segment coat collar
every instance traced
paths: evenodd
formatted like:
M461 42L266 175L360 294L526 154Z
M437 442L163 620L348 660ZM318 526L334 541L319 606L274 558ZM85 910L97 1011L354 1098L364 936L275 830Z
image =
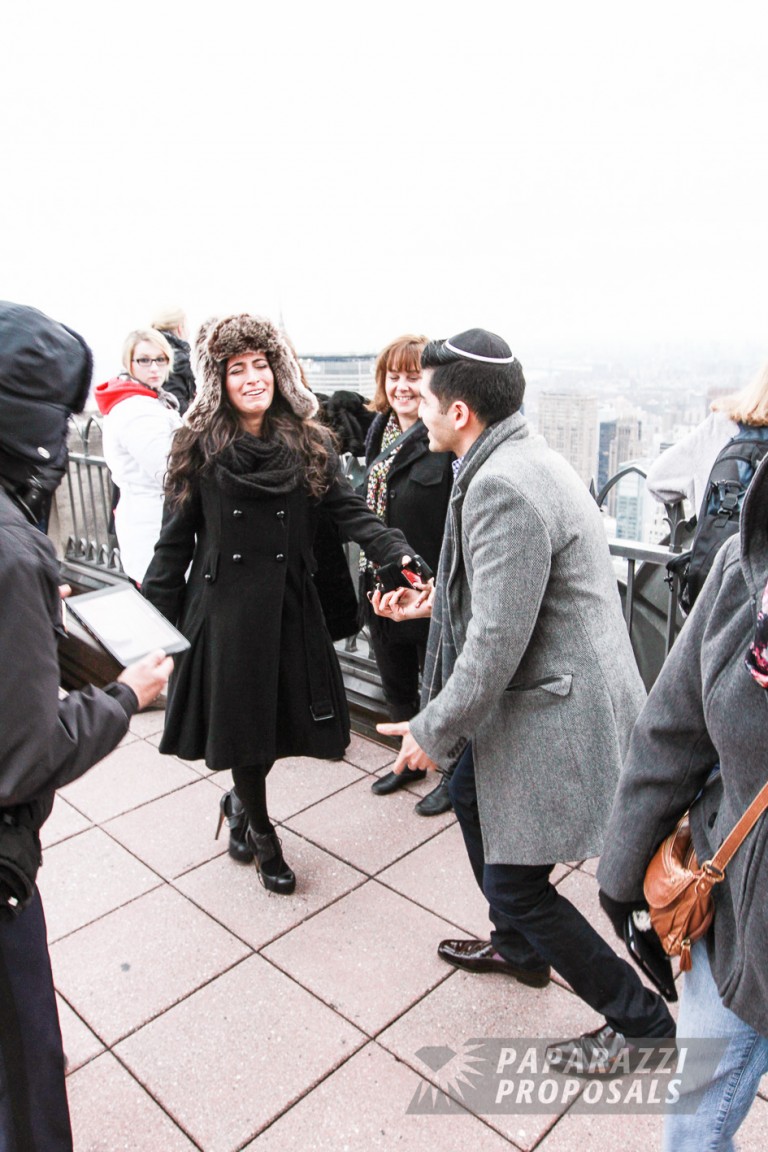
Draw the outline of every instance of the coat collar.
M740 525L741 562L744 576L752 596L761 597L765 586L765 575L768 568L768 455L766 455L757 470L744 499Z
M485 429L467 452L455 483L451 500L452 505L461 503L472 480L480 468L500 445L511 439L524 440L530 435L529 425L524 415L518 411L511 416Z
M529 438L530 432L527 419L518 411L511 416L485 429L467 452L452 491L444 543L447 561L447 586L451 585L456 578L461 562L461 536L460 523L464 498L472 480L482 466L500 446L510 440L523 440Z

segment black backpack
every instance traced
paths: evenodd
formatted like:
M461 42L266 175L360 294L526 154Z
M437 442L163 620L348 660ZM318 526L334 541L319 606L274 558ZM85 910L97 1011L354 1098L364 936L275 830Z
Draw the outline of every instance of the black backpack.
M690 551L675 557L667 563L668 572L679 577L679 604L685 614L690 612L712 566L717 553L724 542L738 532L743 498L761 460L768 450L768 428L739 424L740 430L720 451L710 472L705 493L696 521L696 528Z

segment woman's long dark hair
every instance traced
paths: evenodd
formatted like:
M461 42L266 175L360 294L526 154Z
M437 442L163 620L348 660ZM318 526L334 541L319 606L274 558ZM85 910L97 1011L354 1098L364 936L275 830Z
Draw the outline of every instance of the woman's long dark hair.
M174 437L169 456L165 484L166 497L172 507L180 507L190 498L195 479L212 471L220 454L240 437L245 434L222 386L222 401L204 428L182 427ZM299 418L276 388L273 401L265 413L260 436L267 441L280 441L298 456L303 470L303 480L312 498L321 499L328 489L336 470L337 460L332 433L313 420Z

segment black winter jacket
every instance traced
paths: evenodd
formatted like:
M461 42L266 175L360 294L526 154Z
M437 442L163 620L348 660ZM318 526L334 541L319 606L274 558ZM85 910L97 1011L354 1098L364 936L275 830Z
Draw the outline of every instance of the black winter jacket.
M452 453L434 453L429 450L427 428L419 421L416 430L398 451L387 476L387 505L385 523L391 527L399 528L416 550L436 573L442 545L446 515L453 483ZM384 632L393 627L400 639L418 643L425 642L429 627L429 620L397 623L372 615L365 594L373 586L369 576L364 574L360 598L368 623L375 619L375 626ZM366 466L370 466L381 451L381 440L390 414L389 411L377 415L369 431L366 443Z
M194 398L196 393L196 383L190 360L190 344L172 332L163 332L173 349L174 355L172 370L164 388L175 396L179 403L180 415L184 414Z
M55 789L77 778L114 748L127 730L130 718L138 708L134 692L124 684L112 684L104 691L90 687L59 700L59 673L56 638L61 629L61 602L58 589L58 567L51 542L27 521L4 491L0 490L0 699L0 807L39 801L43 819L50 810Z

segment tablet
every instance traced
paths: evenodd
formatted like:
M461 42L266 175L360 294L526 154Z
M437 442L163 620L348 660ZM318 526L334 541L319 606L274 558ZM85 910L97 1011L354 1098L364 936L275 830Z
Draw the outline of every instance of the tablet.
M65 602L66 607L121 665L125 666L160 648L168 655L187 650L189 641L172 625L131 585L122 583L108 586L97 591L68 598Z

